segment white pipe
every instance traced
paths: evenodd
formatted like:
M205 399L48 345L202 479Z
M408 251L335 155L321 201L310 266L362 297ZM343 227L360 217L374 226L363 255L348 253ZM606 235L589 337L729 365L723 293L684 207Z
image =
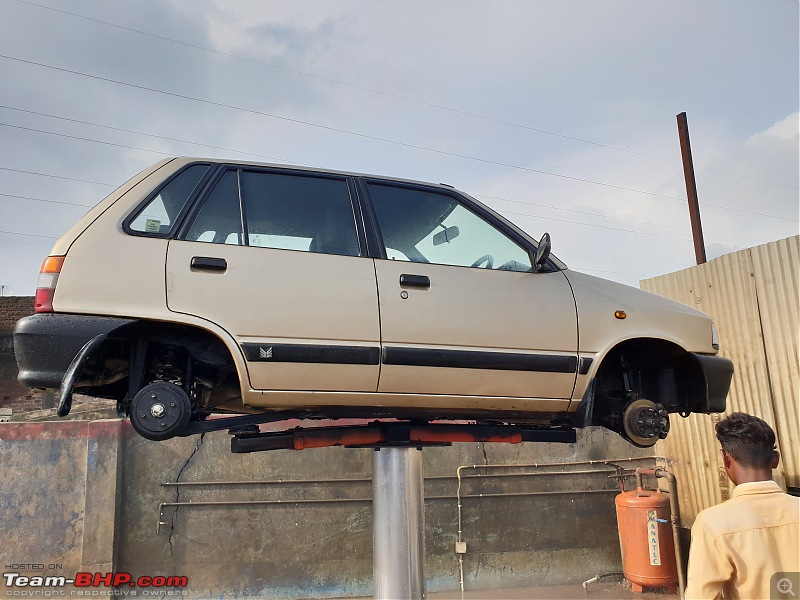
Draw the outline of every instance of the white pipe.
M657 460L661 458L656 456L645 456L643 457L629 457L616 459L577 461L558 463L505 464L485 465L462 465L457 468L456 475L458 481L457 490L457 506L458 542L462 542L462 498L461 494L462 478L461 473L462 469L487 469L510 468L529 468L573 466L601 464L613 464L627 462L646 460ZM459 554L460 591L463 599L464 587L463 560L463 554ZM556 472L557 473L572 474L568 471Z

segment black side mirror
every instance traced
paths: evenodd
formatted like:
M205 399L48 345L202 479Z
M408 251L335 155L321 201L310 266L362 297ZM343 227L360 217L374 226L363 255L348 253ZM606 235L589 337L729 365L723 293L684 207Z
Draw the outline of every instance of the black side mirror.
M536 253L533 268L533 272L540 272L542 268L546 263L549 257L551 249L551 241L549 233L545 232L539 242Z

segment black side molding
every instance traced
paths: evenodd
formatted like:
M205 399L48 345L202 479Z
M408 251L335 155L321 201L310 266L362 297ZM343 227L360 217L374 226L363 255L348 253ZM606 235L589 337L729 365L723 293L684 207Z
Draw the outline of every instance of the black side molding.
M380 353L379 347L330 345L271 344L242 343L242 348L246 358L250 362L300 363L314 363L372 365L379 365Z
M383 363L389 365L463 368L501 370L528 371L560 373L576 373L578 361L576 356L537 354L526 354L484 351L469 351L429 348L384 347Z

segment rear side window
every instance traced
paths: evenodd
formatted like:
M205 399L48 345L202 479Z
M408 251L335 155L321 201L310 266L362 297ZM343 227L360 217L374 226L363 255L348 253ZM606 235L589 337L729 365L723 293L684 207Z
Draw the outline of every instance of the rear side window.
M247 228L247 246L297 250L348 256L359 256L359 246L353 209L347 182L343 179L251 171L242 171L241 188Z
M177 218L202 179L209 170L210 165L198 165L190 166L182 171L162 187L158 192L140 211L131 221L128 226L131 231L150 234L169 234L175 226Z

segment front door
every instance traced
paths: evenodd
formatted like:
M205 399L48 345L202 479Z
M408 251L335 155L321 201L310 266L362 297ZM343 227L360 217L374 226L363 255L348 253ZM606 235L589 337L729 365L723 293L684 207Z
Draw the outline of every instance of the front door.
M168 307L173 311L197 316L222 326L237 340L246 359L251 388L259 390L343 391L376 391L379 368L379 329L377 295L373 260L363 256L347 179L294 172L231 168L224 172L179 236L169 244L167 260Z
M560 271L533 273L530 253L523 245L468 205L457 196L428 189L371 183L368 187L388 257L376 261L380 304L383 362L378 391L411 394L430 394L531 399L570 399L577 374L577 320L574 299L567 279ZM562 408L563 402L544 403L538 408L528 401L501 405L505 408L533 409ZM501 406L477 398L473 408Z

